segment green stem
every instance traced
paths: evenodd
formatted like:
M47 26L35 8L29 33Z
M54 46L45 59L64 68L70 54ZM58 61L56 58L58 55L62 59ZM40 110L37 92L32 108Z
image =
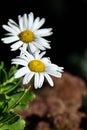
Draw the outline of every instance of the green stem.
M18 105L25 95L29 90L31 88L31 84L30 86L28 86L27 90L26 88L23 94L19 97L13 105L8 108L8 111L14 108L15 108L16 105Z
M13 87L8 90L7 92L6 90L6 94L10 95L8 94L12 93L12 91L14 91L18 88L20 83L21 83L21 78L18 83Z
M14 78L15 77L11 77L11 78L5 81L2 85L2 86L6 86L7 84L12 82Z

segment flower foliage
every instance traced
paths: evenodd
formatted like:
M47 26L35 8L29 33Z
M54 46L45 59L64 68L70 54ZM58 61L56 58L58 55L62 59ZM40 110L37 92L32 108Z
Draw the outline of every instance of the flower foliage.
M23 130L24 126L25 128L25 123L23 119L21 119L20 115L16 114L15 111L18 110L25 110L23 109L27 108L27 103L32 101L35 97L35 95L31 92L26 91L26 88L25 90L22 84L21 86L21 78L17 78L17 79L14 78L14 74L17 68L17 66L12 66L9 71L9 72L7 71L3 62L1 62L0 65L0 130L6 130L4 129L12 130L16 130L16 129L18 125L19 130Z
M3 28L8 32L5 38L1 38L2 42L7 44L12 43L11 47L11 51L16 51L17 49L20 51L20 55L15 58L11 60L12 65L9 71L6 70L5 66L3 61L0 62L0 130L16 130L18 127L18 130L23 130L25 127L25 122L21 117L20 115L16 113L16 110L24 110L28 108L28 104L34 100L35 96L35 94L31 91L30 90L33 85L35 89L40 88L42 88L45 78L52 87L55 85L51 76L58 77L56 78L61 78L62 74L64 68L52 63L49 57L43 57L46 52L47 51L43 51L51 48L48 40L47 40L43 38L52 34L52 28L39 29L44 24L45 20L44 18L40 19L38 16L34 21L34 15L32 12L27 15L28 14L24 14L23 16L18 16L18 25L14 20L10 19L8 21L8 25L3 25ZM16 65L14 67L13 63L14 64Z

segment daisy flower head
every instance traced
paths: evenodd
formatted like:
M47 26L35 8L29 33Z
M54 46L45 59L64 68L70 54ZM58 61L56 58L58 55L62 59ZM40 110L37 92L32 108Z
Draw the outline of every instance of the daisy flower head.
M8 21L7 25L2 25L3 28L7 31L9 32L6 35L6 37L0 39L4 42L2 43L4 43L8 44L13 43L11 46L11 51L14 51L20 48L21 47L25 48L27 50L31 52L29 53L33 53L37 51L37 50L41 50L50 49L51 47L49 41L43 37L45 37L50 36L53 32L52 33L52 28L47 28L41 29L42 26L45 22L45 18L40 19L40 17L36 17L34 20L34 16L33 12L31 12L28 14L25 13L23 16L19 15L18 18L18 22L17 24L14 20L10 19Z
M60 67L55 64L51 63L50 59L48 58L50 57L43 57L46 52L44 50L43 52L37 51L35 54L35 55L30 54L28 51L23 48L20 48L21 52L22 50L22 55L17 56L16 58L12 59L12 63L11 61L12 64L17 64L21 66L14 75L15 78L18 78L23 77L23 83L24 85L28 84L31 80L33 77L34 85L35 89L40 88L41 88L44 82L45 77L48 82L50 86L54 86L54 83L51 76L54 76L58 78L61 78L62 74L64 68L62 67Z

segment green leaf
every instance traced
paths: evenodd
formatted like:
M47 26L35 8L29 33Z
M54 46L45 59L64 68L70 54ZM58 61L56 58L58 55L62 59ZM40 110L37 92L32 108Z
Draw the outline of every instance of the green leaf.
M36 97L35 96L32 92L29 92L29 89L31 88L26 89L22 84L21 86L21 79L23 78L19 78L15 79L14 76L15 71L16 73L17 67L18 66L12 66L8 72L7 71L4 65L4 62L0 62L0 130L24 130L25 124L25 122L22 118L21 120L21 116L17 114L15 114L15 110L22 110L26 109L29 103L29 102L34 101L32 100Z
M3 84L3 81L4 83L7 79L7 73L3 67L1 70L0 68L0 84Z
M27 92L24 96L20 102L18 106L17 105L15 109L18 110L23 110L28 108L29 103L35 99L35 94L31 92Z
M8 103L8 108L11 108L9 109L14 110L17 105L20 105L18 104L20 103L16 104L17 102L23 94L23 92L19 92L14 94L10 96L8 97L10 97L10 101Z
M10 121L6 123L4 123L4 124L0 126L0 130L24 130L25 126L25 121L22 119L21 118L18 114L16 117L13 113L12 117L13 115L13 118L10 117ZM14 118L14 116L15 116L15 117Z
M11 100L8 102L8 108L11 108L12 110L23 110L26 109L28 107L28 103L31 102L35 97L35 95L32 92L27 92L26 93L24 91L17 92L14 94L15 95L9 96ZM20 100L20 99L22 99ZM23 97L22 96L23 96ZM22 98L21 97L22 97Z
M27 104L27 102L31 102L35 97L35 94L32 92L27 92L26 94L21 101L21 103Z
M0 70L4 68L4 62L2 61L0 61Z
M6 100L5 94L0 94L0 102L2 102Z
M8 75L9 79L13 74L14 76L14 74L16 71L18 66L12 66L9 71Z

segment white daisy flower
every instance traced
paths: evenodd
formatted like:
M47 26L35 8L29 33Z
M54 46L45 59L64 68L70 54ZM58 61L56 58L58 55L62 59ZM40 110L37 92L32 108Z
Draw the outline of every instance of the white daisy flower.
M49 49L51 48L49 42L51 41L46 40L44 37L50 36L53 32L52 33L52 28L48 28L40 29L40 28L45 22L45 18L40 19L39 17L36 17L34 21L34 15L31 11L27 16L26 12L23 16L19 15L18 18L18 22L19 22L18 24L14 21L11 19L8 20L8 25L2 25L3 28L7 31L9 32L7 33L5 38L1 38L2 42L7 44L14 43L11 46L11 51L14 51L20 48L21 47L25 48L26 50L29 49L29 51L33 53L38 50L45 50L46 48Z
M45 51L41 53L39 52L41 51L36 52L35 55L30 54L30 53L23 48L20 48L20 49L22 53L23 54L19 56L14 59L13 58L11 63L13 64L17 64L22 66L24 67L19 68L15 74L14 75L15 78L18 78L23 77L23 84L25 84L25 85L29 83L32 78L34 78L34 85L35 89L40 88L41 88L44 82L45 77L46 79L50 85L50 86L54 86L54 84L51 76L55 76L56 77L61 78L63 70L63 67L60 67L52 63L51 62L49 58L48 57L44 57L42 56L46 53Z

